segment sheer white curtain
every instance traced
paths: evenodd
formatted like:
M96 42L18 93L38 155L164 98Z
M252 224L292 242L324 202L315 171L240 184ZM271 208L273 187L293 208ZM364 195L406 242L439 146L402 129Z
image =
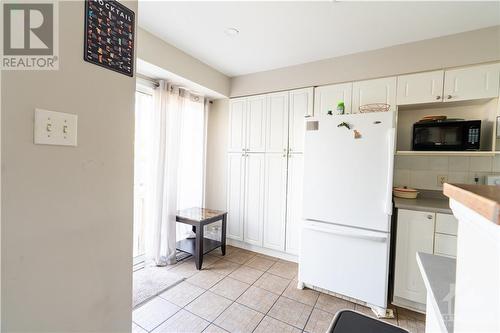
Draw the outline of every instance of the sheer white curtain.
M155 261L156 265L165 265L175 263L175 247L176 239L184 238L190 229L183 227L176 227L175 217L178 209L201 206L203 198L204 149L205 145L205 116L203 98L191 95L186 91L170 85L162 80L159 87L155 91L155 117L153 135L155 157L151 160L153 165L152 208L152 216L147 241L147 256Z

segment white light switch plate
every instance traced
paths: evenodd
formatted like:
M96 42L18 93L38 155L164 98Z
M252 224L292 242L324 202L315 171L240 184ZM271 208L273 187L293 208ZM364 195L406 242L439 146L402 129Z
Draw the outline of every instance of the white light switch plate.
M37 144L56 145L73 146L77 146L77 115L51 111L40 109L35 109L34 130L34 143Z

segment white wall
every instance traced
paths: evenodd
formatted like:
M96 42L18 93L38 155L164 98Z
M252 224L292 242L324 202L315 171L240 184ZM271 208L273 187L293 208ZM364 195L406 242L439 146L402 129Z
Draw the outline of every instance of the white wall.
M220 99L213 102L210 109L208 118L207 147L207 161L206 184L206 191L205 198L206 206L215 209L226 210L226 192L227 144L228 130L227 126L229 113L229 99Z
M1 291L2 332L130 332L131 318L132 264L134 103L135 79L102 68L83 61L84 17L84 1L66 1L59 4L60 29L59 33L60 67L59 71L6 71L2 73L1 95L2 121L1 125L2 193ZM78 147L33 145L33 112L35 107L78 114ZM137 2L125 2L126 6L137 12Z
M195 58L169 44L143 29L138 29L138 41L137 45L138 53L137 57L149 63L181 77L201 85L216 92L225 96L229 96L230 86L230 79L226 76Z
M282 90L344 82L408 73L431 70L440 68L460 66L500 60L500 24L499 26L401 45L329 59L273 70L235 77L231 81L231 97L242 96Z

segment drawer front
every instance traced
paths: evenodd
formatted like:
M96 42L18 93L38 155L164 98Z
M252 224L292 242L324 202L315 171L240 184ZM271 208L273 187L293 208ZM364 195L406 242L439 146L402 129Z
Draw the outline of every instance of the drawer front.
M436 232L451 235L457 235L458 220L452 215L451 214L447 214L437 213L436 216Z
M446 256L455 258L457 250L457 237L455 236L448 235L437 233L435 235L434 254Z

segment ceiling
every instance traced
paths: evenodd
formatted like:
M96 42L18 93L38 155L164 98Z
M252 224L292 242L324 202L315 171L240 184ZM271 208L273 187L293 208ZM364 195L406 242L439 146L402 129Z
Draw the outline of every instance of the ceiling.
M492 26L500 24L500 2L361 2L339 1L307 2L195 2L139 1L139 25L150 32L228 76L234 76L283 67L350 54ZM239 30L238 36L229 36L224 32L228 28L235 28Z

